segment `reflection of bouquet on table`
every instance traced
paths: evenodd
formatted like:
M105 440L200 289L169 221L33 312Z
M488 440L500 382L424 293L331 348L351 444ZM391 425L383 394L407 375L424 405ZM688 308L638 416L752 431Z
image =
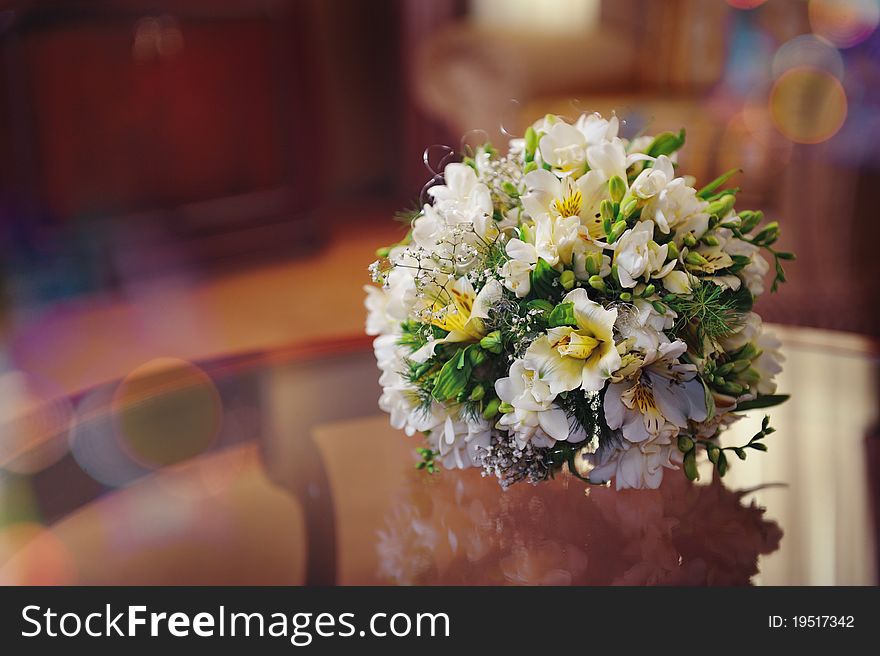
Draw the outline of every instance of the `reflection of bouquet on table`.
M421 467L433 471L438 460L446 467L478 467L498 477L504 487L518 480L543 481L567 464L570 471L595 483L616 479L617 488L657 488L665 470L682 468L689 478L697 478L696 455L703 450L723 477L731 455L744 459L748 449L766 450L762 439L773 430L767 421L747 445L721 447L717 435L744 410L771 406L786 398L775 394L774 377L780 370L777 340L762 331L761 318L750 310L770 267L762 251L774 260L773 288L785 280L781 262L794 256L773 248L780 230L775 222L761 226L761 212L734 210L737 189L724 188L733 170L698 190L676 170L675 153L684 143L684 132L625 140L618 137L618 120L583 114L573 125L551 115L537 122L503 154L487 144L444 167L425 188L431 201L410 215L411 229L404 241L381 251L371 270L381 288L368 287L368 332L373 333L384 392L379 403L396 427L427 436Z
M519 485L503 493L497 486L486 485L475 472L450 472L443 476L412 478L387 519L378 541L380 578L396 584L410 584L637 585L746 585L758 571L757 557L777 550L783 533L776 523L764 519L764 508L743 504L743 493L730 491L716 479L709 485L692 485L682 477L669 477L658 489L641 492L596 487L585 493L581 485L569 485L568 476L534 490Z

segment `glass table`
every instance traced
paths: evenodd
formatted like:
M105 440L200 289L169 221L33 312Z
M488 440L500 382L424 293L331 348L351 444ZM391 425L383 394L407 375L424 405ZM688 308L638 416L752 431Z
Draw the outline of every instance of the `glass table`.
M769 452L735 462L722 484L705 468L697 486L671 471L659 491L635 492L585 484L565 474L536 488L522 483L505 492L477 471L445 471L432 475L415 470L414 448L422 443L391 428L377 407L378 375L367 338L354 337L198 363L169 359L153 361L111 384L35 406L26 418L4 426L0 463L0 584L608 584L737 585L741 584L874 585L877 581L876 522L880 441L876 434L879 362L874 343L855 336L780 327L787 362L779 387L793 399L771 412L777 432L768 438ZM729 430L724 443L747 441L763 415L758 411Z

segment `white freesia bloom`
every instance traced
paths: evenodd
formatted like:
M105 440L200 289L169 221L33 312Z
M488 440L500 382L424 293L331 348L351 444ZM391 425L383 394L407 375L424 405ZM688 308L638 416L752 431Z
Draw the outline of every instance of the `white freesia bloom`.
M635 287L638 279L642 278L646 280L663 278L676 266L676 260L666 262L668 251L668 244L660 246L653 241L654 225L652 221L640 221L632 228L626 231L615 243L614 263L618 268L618 273L621 285L626 288Z
M567 294L562 301L572 303L577 327L550 328L547 333L535 339L526 352L526 359L534 363L540 379L546 382L554 395L579 388L588 391L599 391L610 376L620 365L621 360L614 341L613 330L617 315L617 309L607 310L589 298L585 289L577 288Z
M510 430L514 435L517 443L521 449L530 441L534 446L543 447L550 446L557 441L566 441L573 435L577 436L577 431L571 432L566 412L553 403L555 397L546 381L541 380L536 371L527 361L520 359L512 364L508 377L500 378L495 385L496 392L502 401L513 406L513 411L505 414L498 420L497 427L502 430Z
M586 114L580 116L574 125L584 136L586 143L590 145L612 140L618 136L619 124L619 120L616 115L607 120L603 118L598 113Z
M657 196L674 178L674 169L671 161L665 154L657 158L652 167L644 169L636 178L631 187L631 191L635 197L645 200Z
M687 348L683 342L677 341L660 347L656 352L647 356L643 368L639 369L630 379L609 384L604 397L604 412L609 428L621 429L623 437L630 442L638 443L658 438L665 432L675 434L679 428L687 428L688 420L703 421L708 416L703 385L695 378L696 368L692 365L679 364L677 359Z
M493 211L493 205L489 188L478 180L476 173L470 166L462 163L449 163L444 170L444 177L445 185L437 185L428 189L428 193L434 200L434 207L439 211L453 211L467 214L475 209L485 214L491 215Z
M400 322L396 320L388 314L387 310L390 298L390 294L386 291L371 285L365 285L363 288L366 293L365 306L368 312L366 323L366 333L369 335L381 335L393 332L399 328Z
M649 219L654 221L661 232L667 234L672 230L676 232L676 244L680 245L680 238L688 232L693 232L697 238L701 237L708 229L709 214L707 213L708 203L697 196L695 189L688 185L684 178L679 177L670 180L660 192L648 198L642 210L641 219Z
M580 225L578 217L555 217L545 214L538 216L535 220L535 246L538 256L552 266L571 264L573 253L580 240Z
M538 252L534 245L525 242L515 237L507 243L505 249L509 259L501 268L499 272L503 279L506 288L515 293L517 297L522 298L529 294L531 287L531 273L538 261Z
M584 172L587 158L586 152L587 142L583 133L575 127L560 120L552 126L540 140L539 149L542 160L562 175L578 175Z
M624 142L619 138L615 138L610 141L600 143L590 146L587 150L587 160L591 169L600 173L606 180L614 176L618 176L627 181L626 169L637 161L648 160L652 158L642 153L635 153L627 154Z
M481 418L463 418L460 412L454 415L447 416L442 426L432 433L432 437L436 440L435 448L439 451L442 464L449 469L462 469L477 466L479 451L486 448L490 445L492 436L492 427L489 422Z
M588 476L593 483L604 483L614 478L616 490L631 488L640 489L657 489L662 482L664 469L678 469L681 462L682 456L675 444L655 440L650 442L637 444L625 444L617 448L602 448L590 458L596 464Z

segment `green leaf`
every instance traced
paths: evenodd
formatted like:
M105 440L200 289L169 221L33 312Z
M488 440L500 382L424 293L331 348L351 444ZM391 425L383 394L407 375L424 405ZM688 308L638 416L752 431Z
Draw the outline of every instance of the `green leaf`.
M741 460L746 460L747 455L745 450L743 448L739 447L734 447L733 450L739 458Z
M748 445L748 448L752 448L763 452L767 452L768 448L764 443L760 442L753 442Z
M682 128L678 134L670 132L664 132L656 136L646 151L646 154L655 158L661 155L669 155L680 149L684 145L685 139L685 130Z
M718 461L716 464L719 474L722 477L727 473L728 469L728 462L726 456L722 450L719 454Z
M577 326L577 321L574 312L574 304L570 302L557 304L548 317L548 327L573 326Z
M776 394L774 395L760 395L753 400L741 402L737 406L736 411L743 411L755 409L771 407L782 403L789 399L789 394Z
M555 291L553 281L557 279L559 274L553 267L542 258L539 258L535 268L531 273L531 277L532 293L539 297L545 297L553 295Z
M465 349L461 349L456 355L445 363L436 377L432 395L437 401L442 402L455 398L466 390L467 384L471 374L472 366Z
M699 475L696 462L696 449L694 449L685 454L683 461L683 466L685 474L690 481L699 480Z
M722 174L700 189L697 195L704 199L712 195L713 192L735 175L743 170L739 168L734 168Z

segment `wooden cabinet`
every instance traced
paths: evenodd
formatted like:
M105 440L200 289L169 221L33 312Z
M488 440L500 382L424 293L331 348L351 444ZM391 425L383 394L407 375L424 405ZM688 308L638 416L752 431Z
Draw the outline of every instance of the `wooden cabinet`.
M303 3L294 1L173 0L148 2L118 0L114 2L18 2L0 14L3 68L0 104L0 167L3 216L25 234L40 230L41 237L88 233L112 250L139 249L146 234L153 247L184 242L196 259L213 259L280 245L294 247L313 234L310 218L320 186L317 141L320 131L313 67L309 55L309 15Z

